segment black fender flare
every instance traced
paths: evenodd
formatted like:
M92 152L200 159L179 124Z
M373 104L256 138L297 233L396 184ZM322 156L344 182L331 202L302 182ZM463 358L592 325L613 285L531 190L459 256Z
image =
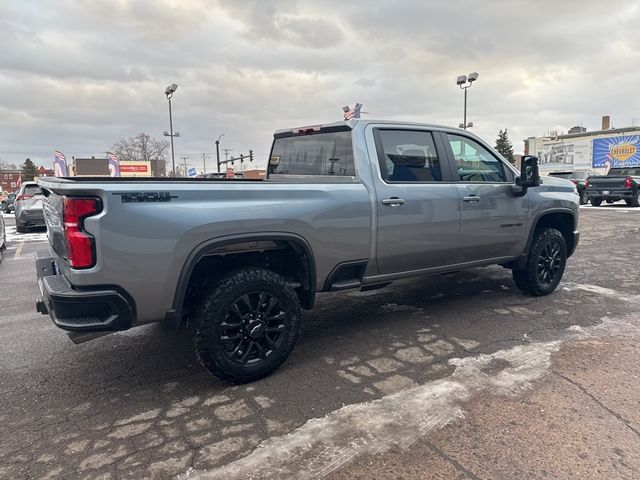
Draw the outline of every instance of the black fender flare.
M309 309L313 306L316 292L316 264L312 249L307 241L298 234L277 232L260 232L258 233L247 233L216 238L205 241L194 248L188 256L182 268L175 291L172 309L165 315L165 319L171 323L182 320L184 303L188 286L195 267L202 258L209 252L223 246L250 241L286 241L295 245L303 251L307 258L309 277L309 291L308 298L302 300L303 307Z
M525 249L516 262L518 268L523 268L526 264L534 235L542 218L550 214L558 213L569 214L573 220L573 224L571 226L571 231L574 233L576 226L575 212L569 208L561 207L559 208L553 208L540 212L531 223L532 226L528 234L528 237Z

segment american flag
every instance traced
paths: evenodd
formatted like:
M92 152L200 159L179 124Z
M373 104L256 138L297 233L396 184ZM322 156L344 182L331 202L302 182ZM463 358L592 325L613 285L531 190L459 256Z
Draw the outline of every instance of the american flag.
M361 112L362 104L358 103L356 103L354 107L352 109L347 106L343 107L344 117L345 120L348 120L361 118Z

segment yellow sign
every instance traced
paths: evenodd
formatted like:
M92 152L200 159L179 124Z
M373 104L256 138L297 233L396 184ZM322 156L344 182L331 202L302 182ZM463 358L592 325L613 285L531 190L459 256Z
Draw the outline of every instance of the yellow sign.
M636 146L630 143L622 143L610 147L610 155L614 158L621 162L625 161L636 154L637 150Z

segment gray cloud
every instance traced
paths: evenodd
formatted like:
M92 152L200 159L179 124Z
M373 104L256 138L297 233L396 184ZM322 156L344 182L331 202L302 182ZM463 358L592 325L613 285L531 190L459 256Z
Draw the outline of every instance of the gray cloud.
M273 129L338 120L341 106L359 101L373 117L411 120L458 125L462 116L462 95L454 83L456 75L478 70L481 77L469 92L469 117L477 133L492 142L500 128L507 127L518 152L523 138L550 130L565 130L576 124L597 128L601 114L611 114L615 126L625 126L640 115L630 88L640 80L640 51L633 46L640 15L639 4L618 0L603 2L563 1L444 2L411 0L355 2L333 0L306 2L293 0L211 1L136 0L52 1L25 0L0 4L0 158L20 163L27 156L48 164L54 149L77 155L99 154L116 140L143 131L159 136L168 128L167 103L162 92L167 84L175 82L180 86L174 98L174 121L182 136L176 141L176 155L196 159L198 154L213 151L213 140L224 131L223 146L233 146L237 153L254 149L263 162L267 155Z

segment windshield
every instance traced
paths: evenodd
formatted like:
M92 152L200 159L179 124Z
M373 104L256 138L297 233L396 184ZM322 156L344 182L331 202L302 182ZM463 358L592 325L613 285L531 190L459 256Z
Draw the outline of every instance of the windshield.
M42 192L39 186L37 185L26 185L24 189L24 194L27 195L34 195L41 194Z
M552 172L548 175L554 177L567 179L572 178L571 175L572 175L571 172Z

